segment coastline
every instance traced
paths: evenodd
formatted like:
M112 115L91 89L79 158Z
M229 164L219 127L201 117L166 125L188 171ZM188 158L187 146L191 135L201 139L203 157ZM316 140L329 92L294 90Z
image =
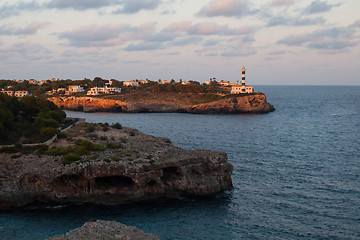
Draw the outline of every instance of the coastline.
M275 110L274 106L267 102L266 96L262 93L257 93L241 96L233 96L219 100L197 104L182 103L166 101L162 102L155 99L155 100L142 101L141 103L135 101L129 102L110 99L90 97L52 97L48 99L64 110L90 112L112 112L135 113L145 113L149 112L156 113L184 113L207 114L230 114L253 113L268 113Z
M28 207L82 204L128 203L152 201L159 199L168 199L186 197L206 196L233 189L231 176L233 167L228 161L226 153L207 150L187 150L173 146L169 139L147 135L133 129L120 126L116 128L105 125L80 123L65 131L66 139L59 139L50 145L48 151L43 153L36 152L29 154L0 152L1 163L0 161L0 186L2 190L0 194L0 209L11 209Z

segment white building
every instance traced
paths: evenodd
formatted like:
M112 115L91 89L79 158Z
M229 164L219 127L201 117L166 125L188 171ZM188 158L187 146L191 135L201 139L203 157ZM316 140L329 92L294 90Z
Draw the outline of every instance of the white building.
M130 87L138 87L139 86L139 82L137 80L133 80L131 81L127 81L123 82L123 86Z
M30 92L28 91L15 91L14 96L20 98L24 97L25 96L31 96Z
M31 93L28 91L7 91L3 89L1 92L10 96L14 96L20 98L21 98L25 96L31 96Z
M69 92L72 93L76 93L83 92L85 91L83 87L78 85L70 85L69 87L68 85Z
M237 84L233 86L232 86L231 90L231 94L235 94L248 93L253 93L254 91L253 87L245 84L245 67L243 67L242 70L242 83L241 85Z
M87 93L87 95L93 95L106 94L121 93L121 88L114 87L110 87L106 86L104 87L94 87L90 89Z

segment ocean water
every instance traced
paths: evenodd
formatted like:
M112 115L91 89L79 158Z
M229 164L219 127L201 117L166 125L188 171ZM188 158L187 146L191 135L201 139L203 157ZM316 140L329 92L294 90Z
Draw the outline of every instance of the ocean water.
M113 220L138 227L144 231L157 234L163 239L360 239L360 87L311 86L257 86L255 90L264 92L277 111L268 114L220 115L170 114L147 113L143 114L97 113L66 112L69 116L86 118L88 122L119 122L124 126L134 127L148 134L170 138L175 145L190 149L203 148L228 152L229 161L234 165L233 182L235 189L210 198L186 199L129 205L83 206L62 206L55 208L0 212L0 239L43 239L52 235L61 234L80 226L87 221L96 219Z

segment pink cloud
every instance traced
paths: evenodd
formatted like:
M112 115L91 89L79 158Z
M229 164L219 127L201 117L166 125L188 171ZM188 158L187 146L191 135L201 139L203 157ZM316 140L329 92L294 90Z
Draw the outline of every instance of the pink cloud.
M230 28L226 25L219 25L215 23L209 22L203 22L205 23L201 23L193 25L189 30L189 33L194 34L205 35L218 34L223 33L229 29Z
M351 26L354 27L359 28L360 26L360 20L358 20L354 22Z
M273 6L279 7L282 6L290 6L294 4L294 0L273 0L270 5Z
M200 15L204 15L209 17L218 16L240 17L250 14L247 1L243 0L213 0L211 3L204 7L200 10Z
M188 31L191 27L192 25L191 21L183 21L181 22L177 22L170 25L164 30L167 31L177 31L184 32Z

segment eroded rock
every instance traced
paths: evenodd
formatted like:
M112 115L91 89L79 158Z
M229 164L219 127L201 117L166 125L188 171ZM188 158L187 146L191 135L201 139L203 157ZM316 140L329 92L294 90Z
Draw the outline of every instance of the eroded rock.
M217 113L228 113L232 114L237 113L266 113L276 110L272 105L268 103L265 95L261 93L253 94L224 99L207 103L193 105L185 102L176 104L171 102L159 102L156 100L151 100L139 103L118 101L117 100L89 97L52 97L47 99L53 102L59 107L68 110L75 110L89 112L125 112L129 113L150 112L173 112L210 114Z
M135 227L125 225L117 222L111 221L106 221L98 220L95 222L87 222L81 227L71 231L64 235L56 236L47 239L50 240L96 240L100 239L115 240L161 240L157 235L153 234L144 233L144 232Z
M103 151L84 156L79 161L63 166L61 156L56 157L52 156L31 154L13 159L10 154L0 153L0 209L38 205L48 205L90 203L119 203L136 202L164 198L177 198L187 196L201 196L214 194L232 188L231 174L233 167L228 161L226 153L206 150L188 150L179 148L172 145L169 139L155 137L143 134L134 129L124 128L119 130L111 128L107 131L102 131L99 125L93 133L86 133L87 124L79 124L66 131L69 140L59 140L49 147L71 145L75 139L91 139L95 143L106 146L110 143L118 147L107 148Z

